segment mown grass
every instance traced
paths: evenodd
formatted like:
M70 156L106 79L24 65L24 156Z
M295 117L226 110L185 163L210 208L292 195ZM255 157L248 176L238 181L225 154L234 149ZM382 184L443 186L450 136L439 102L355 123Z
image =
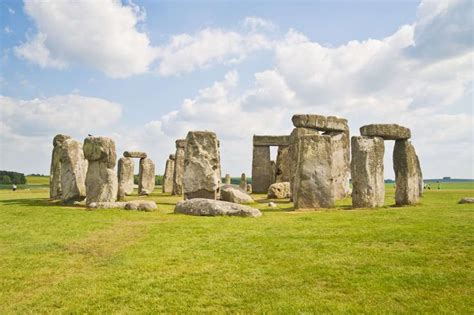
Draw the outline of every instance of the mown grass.
M265 313L449 313L473 314L473 227L474 205L456 203L461 197L474 196L474 189L446 189L426 191L421 204L413 207L393 207L393 187L387 187L386 208L350 210L350 198L340 202L336 209L311 212L294 212L289 201L277 201L278 209L269 209L264 195L255 195L257 202L252 205L264 211L262 218L194 217L172 214L177 197L155 193L148 198L158 201L159 211L150 213L120 210L103 210L89 211L79 207L67 207L47 201L48 190L44 188L15 191L0 191L0 313L153 313L157 312L178 313L212 312Z

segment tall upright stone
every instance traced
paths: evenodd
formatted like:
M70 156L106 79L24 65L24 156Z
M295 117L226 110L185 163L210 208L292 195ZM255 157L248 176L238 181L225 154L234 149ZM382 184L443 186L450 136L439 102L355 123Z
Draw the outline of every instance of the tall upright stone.
M155 167L154 163L151 159L147 158L141 158L139 165L139 180L138 189L139 195L148 195L152 193L154 189L155 185Z
M173 189L173 179L175 160L175 155L170 153L169 157L166 162L165 170L163 178L163 182L162 191L164 193L171 193Z
M288 182L290 181L289 176L290 178L290 167L289 150L289 146L279 146L278 149L277 157L276 162L276 175L275 182Z
M352 195L352 206L355 208L364 208L379 207L384 205L385 188L384 179L384 167L383 163L384 155L384 140L379 137L374 137L354 136L351 140L352 159L351 164L352 186L353 184Z
M395 174L396 187L395 194L395 199L396 205L410 205L415 204L419 201L420 193L420 188L421 168L419 168L419 162L414 148L409 140L396 140L393 153L393 163Z
M336 200L344 199L345 197L349 196L350 192L350 185L349 181L350 175L350 146L349 131L340 132L342 131L332 131L323 133L323 135L327 135L331 137L332 153L333 164L332 162L335 196Z
M255 146L255 144L253 148L252 171L252 180L253 192L258 193L267 193L269 187L273 181L273 171L272 164L270 158L270 146Z
M229 185L230 183L231 185L231 179L230 174L226 174L225 177L225 184Z
M247 191L247 187L248 187L246 175L247 174L243 173L241 175L239 186L242 190Z
M298 158L294 186L294 194L293 198L295 209L306 209L329 208L334 206L336 198L335 193L333 176L332 137L328 135L323 135L315 134L301 136L299 140L299 145L302 149L298 150Z
M83 147L84 157L89 161L86 178L86 204L88 205L94 202L115 202L117 197L118 189L118 184L117 175L114 170L117 158L114 140L106 137L96 137L90 136L85 139Z
M296 127L298 128L294 128L290 135L290 142L289 149L288 153L290 161L290 175L289 173L290 185L291 199L294 199L296 193L294 190L294 185L297 168L297 164L300 148L300 140L302 136L307 135L319 135L319 132L317 130L308 128L300 127Z
M134 163L132 159L128 157L123 157L118 160L118 198L119 200L123 199L126 195L132 195L134 188Z
M81 142L73 139L66 139L61 145L62 150L61 161L61 191L62 189L61 200L65 203L71 203L75 201L81 201L85 199L86 195L85 181L87 166L87 162L84 158L83 150Z
M173 184L172 195L183 195L183 185L184 163L184 157L186 145L186 139L180 139L175 141L176 145L175 161L173 179Z
M184 166L183 187L185 199L201 198L214 199L218 199L220 195L221 174L220 173L220 155L217 137L214 132L202 131L190 131L187 136L185 153Z
M59 134L54 137L53 142L53 148L51 161L50 172L50 199L61 199L61 165L62 149L61 145L65 140L70 139L70 136Z

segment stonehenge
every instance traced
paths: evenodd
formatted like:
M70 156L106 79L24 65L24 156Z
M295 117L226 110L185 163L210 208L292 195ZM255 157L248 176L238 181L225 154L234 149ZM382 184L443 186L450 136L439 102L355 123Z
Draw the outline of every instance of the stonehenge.
M289 137L290 143L289 148L290 164L290 186L292 198L296 209L321 208L329 208L334 206L336 200L345 198L349 193L350 160L349 137L349 129L346 119L330 116L297 114L292 117L292 121L295 127Z
M287 198L293 201L295 210L327 208L335 207L337 201L349 196L351 177L352 185L352 208L374 208L383 206L385 197L384 165L385 141L395 141L392 158L395 177L395 206L413 205L418 203L423 193L423 177L420 160L411 141L411 132L409 128L395 124L371 124L360 127L360 136L349 137L348 120L339 117L310 114L295 114L291 119L294 127L290 135L273 136L269 135L253 135L252 172L252 184L247 183L246 173L242 173L239 185L232 185L230 174L221 177L220 143L215 133L208 131L189 131L186 138L175 140L176 152L167 158L163 179L163 192L183 196L185 200L194 199L226 200L235 203L254 202L249 193L265 193L268 198L282 199ZM123 151L123 157L117 160L115 143L111 138L90 136L81 143L66 135L59 134L54 137L50 173L50 200L61 200L65 204L84 201L88 207L123 208L153 210L154 206L124 201L134 190L134 158L139 159L138 195L150 195L155 188L155 164L144 151ZM218 203L198 202L182 203L190 206L189 211L193 212L196 205L204 205L214 209ZM270 150L272 146L278 147L276 161L271 161Z
M88 161L88 167L85 181L86 189L86 204L88 205L94 202L115 202L118 194L118 181L117 176L114 170L116 163L116 153L115 144L112 139L104 137L97 137L89 136L84 141L83 148L84 156Z
M220 157L219 146L216 134L214 132L202 131L191 131L187 134L186 141L186 145L184 157L183 191L185 199L201 198L214 199L218 199L220 195L221 176L220 171Z
M186 139L179 139L175 141L176 148L174 168L173 179L173 184L172 195L183 195L183 185L182 187L184 168L184 156L186 145Z
M170 153L169 157L166 162L165 171L163 177L162 193L171 193L173 189L173 178L175 163L175 155Z
M254 192L259 193L267 193L270 185L274 183L278 174L278 170L279 166L283 171L288 163L285 159L283 152L280 148L289 146L290 140L289 136L265 136L253 135L253 148L252 171L252 187ZM282 154L277 160L279 163L274 166L270 158L270 146L278 146Z

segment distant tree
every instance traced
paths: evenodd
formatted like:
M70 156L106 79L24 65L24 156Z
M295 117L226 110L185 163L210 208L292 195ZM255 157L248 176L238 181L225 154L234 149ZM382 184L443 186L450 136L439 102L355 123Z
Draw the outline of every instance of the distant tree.
M5 184L26 184L26 178L24 174L22 173L15 172L11 171L0 171L0 179L3 181L0 183ZM3 180L6 181L11 181L8 183L4 183Z
M12 183L10 177L7 175L0 175L0 184L10 184Z

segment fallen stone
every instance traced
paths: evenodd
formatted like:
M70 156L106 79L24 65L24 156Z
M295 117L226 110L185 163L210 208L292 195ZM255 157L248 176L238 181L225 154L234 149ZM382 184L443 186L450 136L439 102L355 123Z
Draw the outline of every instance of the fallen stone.
M290 183L288 182L278 182L280 183L275 183L270 186L268 192L267 197L270 199L282 199L289 198L291 197L290 188Z
M383 162L384 156L384 140L379 137L374 137L354 136L351 140L352 157L351 166L352 183L353 187L352 194L352 206L355 208L362 208L379 207L384 205L385 188L384 177L384 166Z
M124 209L129 210L134 210L149 211L153 211L157 209L157 206L155 201L148 200L144 200L142 201L138 200L136 201L131 201L127 202L124 208Z
M125 202L92 202L87 205L87 208L100 209L124 209L127 203Z
M176 204L174 211L176 213L199 216L229 216L252 217L259 217L263 214L257 209L247 206L224 201L200 198L194 198L196 199L191 199L180 201Z
M463 198L458 202L459 204L474 203L474 197L465 197Z
M145 152L133 151L124 151L123 156L127 158L138 158L140 159L147 158L147 154Z
M219 199L219 190L221 182L220 167L219 163L220 159L220 155L217 138L215 132L201 131L190 131L187 136L186 141L184 168L183 187L185 199L202 198Z
M408 128L395 124L371 124L360 127L360 132L362 136L380 137L386 140L403 140L411 138L411 132Z
M293 126L301 128L308 128L315 129L321 131L349 131L348 125L346 119L340 118L333 116L327 116L311 114L297 114L292 117Z
M221 185L221 200L229 202L241 204L244 203L250 203L254 202L253 198L249 195L248 195L246 191L241 189L239 186L235 185L225 184L226 185Z

